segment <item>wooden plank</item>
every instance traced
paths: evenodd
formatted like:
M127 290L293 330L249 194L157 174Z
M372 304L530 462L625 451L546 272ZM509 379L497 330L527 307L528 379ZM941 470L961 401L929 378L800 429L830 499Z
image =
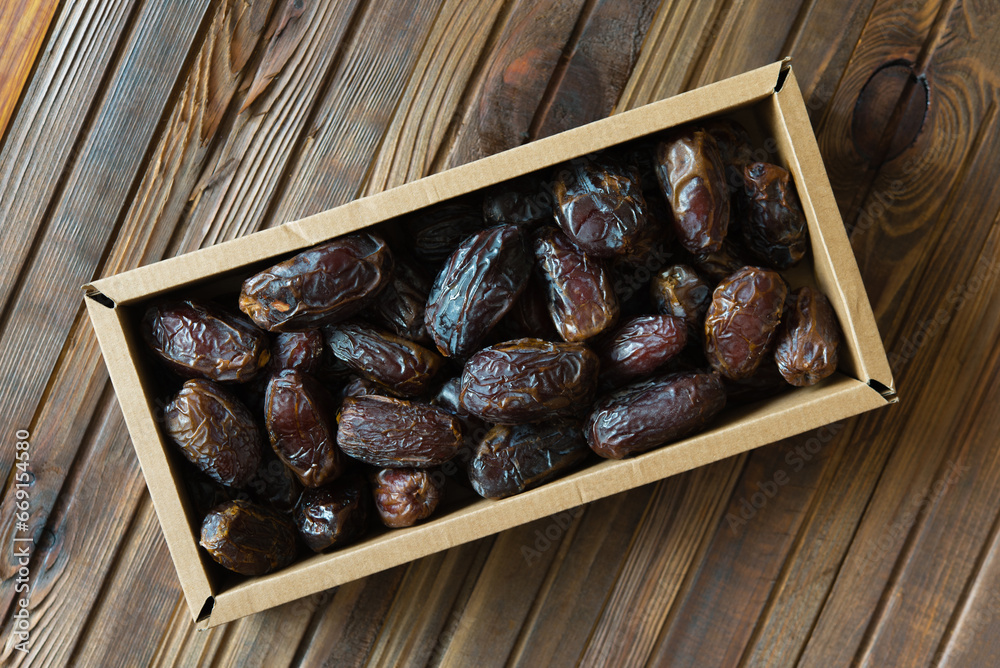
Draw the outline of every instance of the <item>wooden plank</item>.
M18 0L0 5L0 61L5 65L0 71L0 138L3 136L20 95L28 78L56 9L59 3L54 0Z

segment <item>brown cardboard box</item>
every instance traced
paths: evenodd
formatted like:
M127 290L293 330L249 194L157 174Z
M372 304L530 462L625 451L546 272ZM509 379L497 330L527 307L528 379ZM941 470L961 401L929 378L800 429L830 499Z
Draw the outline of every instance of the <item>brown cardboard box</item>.
M487 158L285 225L85 285L87 306L192 615L201 627L214 626L472 540L894 402L893 380L866 295L823 165L798 85L789 64L781 62ZM846 334L838 373L818 386L791 391L767 401L727 411L709 431L629 460L605 461L526 493L497 502L481 500L456 508L418 527L379 534L333 553L304 557L296 564L271 575L223 584L197 543L199 519L189 512L174 456L157 427L152 384L146 373L135 323L147 299L183 288L197 296L219 283L234 282L290 254L329 239L514 177L690 121L720 114L738 114L771 141L769 147L793 174L810 229L815 283L829 296Z

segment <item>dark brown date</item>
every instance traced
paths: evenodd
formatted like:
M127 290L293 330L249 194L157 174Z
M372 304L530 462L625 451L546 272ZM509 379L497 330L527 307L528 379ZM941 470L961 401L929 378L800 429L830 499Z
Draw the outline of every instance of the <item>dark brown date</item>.
M504 498L538 486L558 476L587 457L589 451L577 421L567 420L556 420L551 422L522 425L496 425L478 446L468 465L469 478L475 491L485 498L496 499Z
M313 552L321 552L331 547L339 547L354 541L366 532L371 501L367 483L361 475L351 475L324 486L304 491L294 512L294 522L303 541Z
M715 290L705 320L705 344L706 358L714 369L728 378L736 380L746 378L753 374L769 349L775 337L782 314L787 287L781 276L772 270L753 267L744 267L723 281Z
M549 312L545 283L537 271L532 271L525 288L507 314L493 331L503 340L509 340L528 337L549 340L559 339L559 335Z
M297 551L295 528L290 519L278 512L244 500L233 500L216 507L206 515L201 525L200 544L216 562L231 571L248 576L259 576L288 565L294 561Z
M450 257L437 276L428 298L425 317L427 331L442 354L452 357L466 357L477 349L485 337L509 309L523 290L530 271L531 263L521 228L511 225L502 225L485 230L464 241Z
M546 287L549 312L559 334L567 342L581 342L594 337L613 326L619 315L618 300L608 276L600 262L577 250L566 236L554 227L541 231L535 242L535 256Z
M338 420L338 444L345 454L372 465L391 468L429 468L446 462L457 454L462 446L462 427L457 418L441 408L427 404L371 395L363 397L345 398Z
M787 382L799 387L812 385L831 375L837 368L840 330L835 313L827 298L815 288L802 287L790 294L788 310L779 330L775 354L778 369Z
M349 322L327 327L325 331L327 343L333 355L344 362L359 374L385 387L400 396L415 396L426 393L443 361L439 355L418 344L385 331L357 322Z
M600 355L603 380L616 386L637 378L654 373L683 350L687 342L688 327L682 318L669 315L636 317L623 324L601 348Z
M608 157L581 157L561 166L554 179L553 190L556 202L555 217L561 229L577 247L589 255L605 258L632 252L647 224L646 204L641 190L639 173L634 167L627 167Z
M712 252L703 252L694 256L694 264L699 273L710 281L710 285L714 287L725 278L742 268L750 264L746 259L744 250L730 238L726 238L719 250Z
M217 308L188 301L162 303L151 307L145 312L142 323L142 334L148 346L173 370L185 378L203 377L222 382L245 382L253 378L268 362L271 356L267 336L241 315L232 314Z
M366 233L357 233L307 250L244 281L239 301L240 309L251 317L259 327L277 332L307 329L344 320L369 304L388 282L392 273L393 261L389 250L382 238Z
M234 395L213 381L202 379L188 380L165 408L163 414L165 431L190 462L211 478L224 485L239 488L243 487L251 480L260 464L262 456L262 438L252 414Z
M675 132L657 146L657 175L664 195L671 208L678 240L692 254L717 251L726 237L730 215L730 197L725 182L725 173L721 155L715 140L708 132L698 129L682 129Z
M606 458L617 459L644 452L687 436L706 427L710 419L725 407L726 395L720 376L712 373L677 373L627 386L598 401L585 426L585 436L590 447L599 455Z
M599 367L598 357L581 344L548 342L535 339L521 339L493 346L477 353L468 360L463 371L460 404L470 413L488 422L510 424L536 421L554 417L574 416L591 404L596 389Z
M373 476L373 487L375 506L383 524L390 528L402 528L411 526L431 515L441 501L443 490L443 476L426 470L384 468Z
M429 279L416 267L402 256L395 254L395 266L392 278L383 291L370 307L369 314L373 321L401 337L415 341L420 341L428 338L424 322L426 303L431 284Z
M282 512L291 512L294 508L303 489L297 475L279 459L270 453L266 453L260 466L254 478L248 483L247 488L255 500Z
M342 389L340 395L342 399L348 397L357 397L382 394L386 394L386 389L373 381L362 377L352 377Z
M304 331L279 333L274 339L272 346L272 357L269 369L272 374L285 370L297 370L305 373L314 374L321 372L324 361L324 339L321 329L310 329Z
M777 269L785 269L796 264L805 256L808 246L808 231L807 222L789 172L777 165L758 162L744 166L745 198L746 213L742 227L744 241L750 252L760 260Z
M506 224L525 225L529 226L551 221L553 216L553 196L540 178L529 175L494 186L486 190L483 201L483 216L487 225Z
M659 314L676 316L683 319L691 332L699 331L712 296L712 290L693 269L685 265L675 265L664 270L654 277L650 286L651 297L654 307Z
M438 265L449 257L461 242L485 227L481 209L466 201L460 201L437 205L419 213L407 225L413 245L412 250L418 260L434 265Z
M742 124L728 119L719 119L706 122L703 127L716 141L725 170L728 192L732 194L740 193L743 189L743 167L753 161L753 153L748 132ZM737 222L734 216L730 224Z
M306 374L295 371L285 371L273 377L268 384L265 401L265 416L267 429L274 452L295 474L305 487L318 487L337 478L344 471L345 461L336 444L335 409L333 399L322 385Z

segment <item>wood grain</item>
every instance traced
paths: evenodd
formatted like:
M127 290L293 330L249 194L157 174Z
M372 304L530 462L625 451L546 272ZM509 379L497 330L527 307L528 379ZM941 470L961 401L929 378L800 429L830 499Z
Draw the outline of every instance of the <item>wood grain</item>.
M3 136L23 88L28 78L49 26L58 6L58 2L51 0L16 0L12 2L5 2L0 8L0 62L5 63L0 71L0 138Z

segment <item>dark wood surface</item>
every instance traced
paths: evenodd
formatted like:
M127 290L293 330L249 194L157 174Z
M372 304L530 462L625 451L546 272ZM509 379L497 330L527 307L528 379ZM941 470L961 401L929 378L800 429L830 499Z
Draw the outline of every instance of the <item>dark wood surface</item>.
M992 666L1000 655L1000 247L999 2L953 0L703 0L341 0L80 0L58 4L17 2L2 22L37 26L1 44L24 44L19 61L3 61L3 100L13 110L0 147L0 215L5 233L0 259L0 412L4 418L0 471L13 472L15 430L31 431L32 645L26 656L10 643L15 575L12 475L6 475L0 515L0 587L5 663L12 665L478 665L749 665ZM790 54L894 370L900 404L490 537L202 633L194 630L78 291L90 280L291 220L441 169L766 64ZM749 500L780 471L791 480L751 514ZM521 554L540 532L557 536L529 565Z

